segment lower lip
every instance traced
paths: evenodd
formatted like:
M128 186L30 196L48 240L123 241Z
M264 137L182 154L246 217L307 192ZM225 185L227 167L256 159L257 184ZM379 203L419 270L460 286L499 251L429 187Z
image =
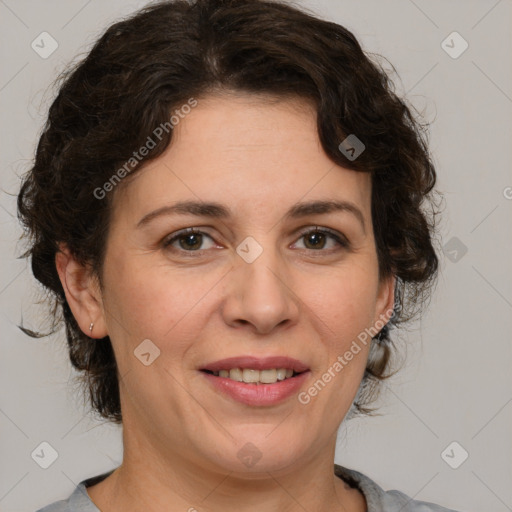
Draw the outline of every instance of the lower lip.
M247 384L227 378L215 376L205 372L201 372L215 388L237 401L252 406L264 406L275 405L282 402L299 391L309 374L309 370L291 378L271 384Z

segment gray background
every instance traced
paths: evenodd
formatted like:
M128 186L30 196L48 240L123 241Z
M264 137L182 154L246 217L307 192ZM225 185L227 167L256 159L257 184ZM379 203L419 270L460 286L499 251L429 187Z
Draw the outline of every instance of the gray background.
M512 511L512 448L511 323L512 293L510 265L512 204L511 145L512 80L511 65L512 0L392 0L309 0L300 3L352 30L368 51L385 55L395 66L401 79L396 86L431 122L431 144L446 205L441 227L442 243L449 248L441 256L441 273L428 315L400 335L400 344L407 348L407 364L386 386L380 402L382 417L345 421L340 430L335 462L364 472L386 489L399 489L418 499L437 502L462 511ZM123 457L120 428L94 420L74 392L63 332L34 341L15 327L22 319L26 328L44 328L45 308L36 304L40 291L25 260L15 258L24 247L16 243L20 232L15 216L15 198L20 176L29 166L49 101L54 97L49 84L79 52L84 52L109 23L143 5L145 1L55 1L0 0L1 57L0 84L1 130L0 259L0 329L1 335L0 380L0 511L27 512L69 495L79 481L117 466ZM42 59L30 46L43 30L49 32L60 46L48 59ZM30 455L44 440L58 451L58 459L47 469L40 468ZM469 48L455 60L442 49L441 42L455 30L469 43ZM470 454L467 460L455 470L440 455L454 440ZM461 447L450 453L452 464L461 458Z

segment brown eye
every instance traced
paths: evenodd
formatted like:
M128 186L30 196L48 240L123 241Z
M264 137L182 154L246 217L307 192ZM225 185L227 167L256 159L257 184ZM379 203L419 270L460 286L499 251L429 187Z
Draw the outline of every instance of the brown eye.
M193 228L189 228L179 232L166 239L162 244L163 248L170 248L170 246L178 251L195 252L206 249L203 245L205 237L211 240L210 236ZM179 246L175 246L177 242Z
M178 240L181 248L185 249L189 249L198 250L202 244L202 234L188 234L179 237Z
M311 232L303 236L306 242L305 245L309 248L316 249L324 247L326 240L326 236L323 232L314 231L316 232ZM310 244L312 246L307 246Z
M336 246L346 248L350 247L348 241L341 235L325 228L323 229L316 228L302 233L300 239L304 239L305 250L312 250L316 251L324 249L329 250L336 249ZM330 239L331 241L331 247L326 247Z

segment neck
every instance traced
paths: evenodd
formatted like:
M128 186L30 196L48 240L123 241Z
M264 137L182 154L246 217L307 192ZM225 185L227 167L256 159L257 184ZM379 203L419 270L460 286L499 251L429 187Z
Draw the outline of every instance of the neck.
M149 473L149 467L133 469L126 461L104 481L88 489L89 497L99 509L111 512L130 512L143 509L148 512L178 511L199 512L218 512L231 509L235 503L238 512L254 512L264 510L270 512L283 512L337 510L348 512L367 512L366 500L361 493L333 474L333 468L328 472L313 473L301 478L300 472L296 471L285 477L277 478L270 473L266 479L250 480L238 478L232 474L211 474L202 482L198 476L204 474L200 467L195 475L187 481L183 473L168 472L166 477L159 472ZM169 508L169 503L173 503L173 509Z
M125 435L127 431L134 431L125 428L123 432L124 458L122 465L107 478L87 491L91 499L100 510L131 512L142 510L146 512L168 512L177 511L200 512L223 512L236 506L237 512L294 512L336 510L347 512L367 512L366 503L362 494L334 474L334 461L335 437L330 444L308 461L296 461L288 468L277 470L263 470L257 473L243 474L232 471L224 471L200 458L192 459L188 451L162 451L147 441L151 436L144 436L139 439Z

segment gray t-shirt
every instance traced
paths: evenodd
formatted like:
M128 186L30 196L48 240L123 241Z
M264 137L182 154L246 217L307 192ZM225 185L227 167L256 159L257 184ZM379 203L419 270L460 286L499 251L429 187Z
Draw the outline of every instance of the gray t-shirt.
M334 473L350 485L359 489L365 497L368 507L366 512L458 512L432 503L414 500L398 490L385 491L375 482L360 472L334 464ZM112 470L106 473L81 481L68 499L55 502L37 511L38 512L101 512L90 499L85 489L98 483L115 471Z

